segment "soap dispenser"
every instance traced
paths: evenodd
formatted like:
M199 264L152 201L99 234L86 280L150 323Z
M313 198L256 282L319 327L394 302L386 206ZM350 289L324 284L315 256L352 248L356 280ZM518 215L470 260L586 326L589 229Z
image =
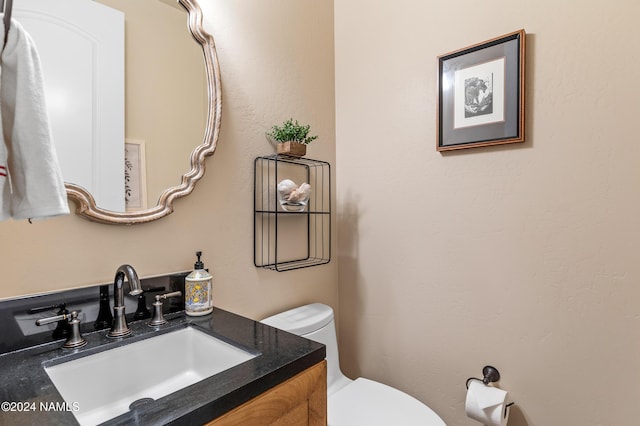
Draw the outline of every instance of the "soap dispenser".
M192 316L201 316L211 313L213 309L212 296L212 276L204 269L204 265L201 259L202 251L196 251L197 260L194 265L194 269L185 279L185 314Z

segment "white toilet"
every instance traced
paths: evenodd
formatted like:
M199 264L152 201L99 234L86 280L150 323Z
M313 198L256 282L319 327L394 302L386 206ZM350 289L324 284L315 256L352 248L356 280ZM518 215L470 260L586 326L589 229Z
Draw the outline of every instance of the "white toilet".
M352 380L343 375L340 369L333 310L327 305L316 303L286 311L260 321L271 326L318 342L326 345L328 422L329 426L387 426L391 425L412 426L446 426L443 420L427 406L409 395L389 386L363 378Z

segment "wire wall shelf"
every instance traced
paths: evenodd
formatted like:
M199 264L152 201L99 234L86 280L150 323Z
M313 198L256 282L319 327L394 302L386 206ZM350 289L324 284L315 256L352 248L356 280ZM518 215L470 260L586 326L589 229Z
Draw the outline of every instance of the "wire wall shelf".
M281 272L320 265L328 263L331 257L331 170L328 162L299 157L275 154L255 158L254 165L254 266ZM291 206L278 197L278 184L286 179L295 182L296 186L306 183L310 184L311 190L306 206L297 206L292 210Z

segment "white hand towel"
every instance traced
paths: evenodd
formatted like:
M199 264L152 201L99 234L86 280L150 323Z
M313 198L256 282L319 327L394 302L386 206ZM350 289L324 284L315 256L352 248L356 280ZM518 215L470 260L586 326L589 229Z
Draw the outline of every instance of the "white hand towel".
M69 214L66 192L51 133L44 95L42 71L36 47L31 37L16 20L12 19L6 45L1 55L0 96L0 110L2 126L2 143L0 143L0 167L0 184L3 196L0 200L0 220L11 217L18 220L27 218L40 219ZM0 39L3 38L4 28L0 28ZM2 176L2 171L6 171L8 176ZM0 19L0 27L4 26Z

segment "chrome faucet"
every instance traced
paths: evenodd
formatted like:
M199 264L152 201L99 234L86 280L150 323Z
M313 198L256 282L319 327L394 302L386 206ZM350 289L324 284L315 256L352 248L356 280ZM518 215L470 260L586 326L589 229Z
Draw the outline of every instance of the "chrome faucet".
M124 279L126 275L130 290L128 294L135 296L143 292L139 279L136 272L132 266L126 264L119 267L116 272L114 280L114 317L113 324L106 337L116 338L129 336L132 332L128 327L125 316L124 285Z

